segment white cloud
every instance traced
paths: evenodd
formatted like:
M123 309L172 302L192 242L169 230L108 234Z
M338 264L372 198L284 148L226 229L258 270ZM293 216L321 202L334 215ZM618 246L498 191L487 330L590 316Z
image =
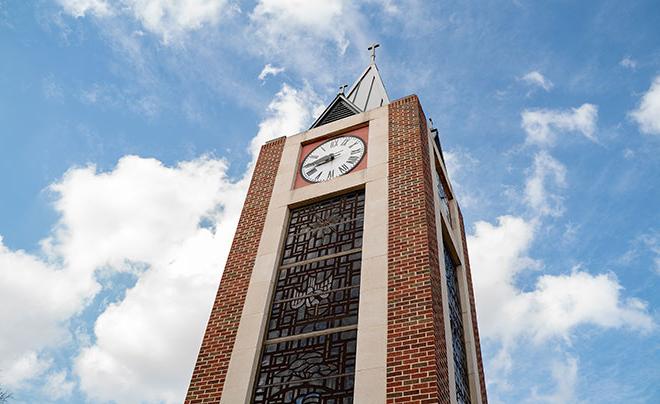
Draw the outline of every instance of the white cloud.
M637 62L634 60L627 56L623 58L619 63L620 66L634 70L637 66Z
M2 367L1 384L19 387L24 381L41 375L52 364L38 353L72 339L66 328L68 320L82 309L100 289L93 273L99 268L112 271L135 271L133 263L147 269L135 274L140 278L123 300L108 307L98 318L95 325L96 342L82 351L76 362L76 372L81 381L81 389L90 396L103 400L117 399L121 402L152 401L176 402L181 400L190 375L222 267L240 210L246 181L232 182L226 176L226 162L205 157L166 168L158 160L128 156L121 159L113 171L99 174L93 166L69 170L61 181L51 187L58 197L54 205L60 217L55 233L41 244L50 260L44 261L22 251L11 251L3 246L0 250L0 320L4 325L0 331ZM61 375L57 373L46 381L48 385Z
M578 378L578 360L572 357L568 357L564 362L557 360L553 361L551 372L552 377L555 382L555 391L547 395L539 394L534 390L532 397L526 402L535 403L546 403L553 404L576 403L575 391Z
M285 69L281 67L277 67L273 66L269 63L270 64L266 64L258 76L259 80L264 81L267 77L268 75L272 75L274 76L278 74L283 72Z
M232 183L226 176L226 162L205 157L167 168L156 160L129 156L121 159L113 171L99 174L91 167L70 170L61 182L52 187L60 196L55 206L62 218L55 239L46 243L49 250L66 259L68 267L90 270L101 267L110 267L117 271L133 271L132 262L148 269L141 273L135 286L127 291L124 299L107 307L97 319L94 328L96 343L83 349L75 362L75 371L80 380L82 391L94 399L124 402L155 401L180 402L190 374L218 280L238 216L245 188L245 182ZM201 225L203 221L212 224L210 228Z
M313 37L332 38L341 49L345 49L348 43L344 30L340 21L349 6L348 2L341 0L332 0L320 2L311 2L304 0L260 0L253 11L251 17L259 26L263 33L274 40L284 39L289 40L302 33Z
M44 386L44 391L45 395L51 399L56 400L61 400L70 396L75 386L74 382L67 379L67 375L66 371L60 371L50 374L46 379L46 383Z
M113 14L113 10L107 0L57 0L66 12L77 18L83 17L88 13L100 17L105 17Z
M292 87L285 83L275 97L267 107L267 116L259 125L259 130L256 136L252 140L250 146L250 150L253 157L256 157L262 144L269 140L282 136L289 136L304 130L314 117L322 111L323 106L316 94L307 85L302 89L297 89Z
M0 237L0 324L4 325L0 329L0 384L10 386L20 386L25 381L40 375L48 366L48 360L37 353L42 347L64 344L69 338L65 323L67 319L81 310L85 301L95 294L97 287L90 274L70 268L59 268L55 262L49 262L20 250L12 251L3 245Z
M165 43L179 37L186 32L196 30L207 24L213 25L218 23L222 12L228 4L225 0L125 0L125 6L130 8L135 18L140 21L142 25L147 31L160 35Z
M642 133L660 135L660 75L655 77L654 81L649 89L642 97L640 103L637 108L629 113L629 116L638 124L639 129Z
M50 187L56 196L54 206L60 218L51 235L42 241L40 255L11 250L0 243L0 341L0 384L21 389L30 379L41 378L46 395L65 397L73 388L64 370L54 368L50 350L71 342L85 340L72 366L81 391L93 400L125 402L180 402L184 396L241 208L250 172L237 181L227 178L225 160L203 157L168 167L154 159L126 156L110 172L100 172L93 166L70 169L61 180ZM313 116L312 107L318 102L310 88L296 89L285 84L269 106L267 115L249 149L255 159L261 143L273 137L294 134L305 128ZM107 279L119 272L129 272L137 279L135 285L126 291L123 299L99 308L103 311L95 321L93 340L87 335L72 335L68 328L72 319L91 303L101 289L101 278Z
M563 199L558 193L552 192L552 188L564 188L566 185L566 170L565 166L544 151L536 153L532 170L526 181L525 188L525 201L536 214L541 215L561 216L564 212Z
M223 13L228 7L227 0L124 0L116 3L112 7L110 2L103 0L58 0L65 12L76 17L82 17L89 14L99 18L104 18L120 14L132 16L147 31L157 35L166 43L179 39L188 32L197 30L206 25L214 25L218 23Z
M260 44L254 50L290 70L298 72L304 77L324 85L337 85L337 71L343 67L334 65L334 69L328 69L339 55L344 55L351 43L357 45L355 49L359 49L364 61L360 66L365 66L368 60L366 51L367 45L372 36L367 33L369 26L360 9L360 5L346 0L331 0L320 2L312 2L304 0L260 0L250 14L250 28L251 42Z
M475 233L468 238L474 275L473 278L482 335L486 338L498 341L504 346L509 346L518 338L529 338L538 343L554 338L570 339L572 331L579 326L588 324L605 328L628 328L641 331L649 331L655 326L649 314L645 303L637 299L621 297L622 287L614 276L608 273L593 275L575 266L570 273L559 275L543 275L538 277L532 289L521 290L517 283L519 277L527 271L538 269L541 264L527 255L535 236L536 224L514 216L500 216L496 225L481 221L475 223Z
M116 187L109 184L100 185L109 192L130 195L136 204L114 200L106 205L95 197L105 198L103 190L96 189L93 182L105 180L97 175L85 184L70 184L72 188L94 196L92 200L81 200L75 210L79 212L91 207L89 213L99 217L99 206L111 211L117 206L123 206L122 213L109 216L128 216L136 220L130 227L138 239L132 239L123 231L106 231L103 224L92 223L86 231L80 230L75 233L101 232L105 238L116 236L110 243L114 252L111 256L150 263L152 268L140 277L135 287L128 291L124 300L111 306L97 318L95 327L96 343L82 351L76 362L76 371L81 378L81 388L91 397L102 400L110 399L179 402L185 392L217 285L219 272L223 265L241 207L248 176L238 183L228 183L217 176L225 170L223 165L205 165L210 162L189 163L194 181L187 175L178 181L160 168L140 180L139 168L131 167L121 170L121 164L109 176L118 181ZM298 90L285 84L268 107L268 113L250 147L254 159L262 143L274 137L298 133L311 119L315 96L309 89ZM210 212L216 231L199 227L199 219ZM167 201L163 212L148 212L152 205ZM98 261L105 251L98 251L88 258ZM138 191L145 186L149 191L162 190L151 195ZM212 211L217 203L223 204L224 210L220 212ZM158 218L170 216L164 223ZM151 235L139 236L144 230Z
M13 390L22 388L28 381L43 374L51 365L51 360L39 357L35 351L25 351L23 352L13 353L7 357L3 357L1 363L3 367L0 373L0 385Z
M592 141L596 141L595 131L598 114L598 107L592 104L585 103L578 108L571 108L571 110L558 110L540 109L524 110L521 115L522 119L521 125L527 135L527 142L542 145L552 145L556 141L557 131L567 131L578 132L587 138Z
M660 232L656 231L652 231L641 235L637 237L630 242L630 248L617 260L624 265L629 266L639 260L644 259L651 263L651 268L656 274L660 275Z
M536 71L531 71L525 75L521 78L525 83L543 88L546 91L550 91L554 86L552 82L541 74L540 72Z

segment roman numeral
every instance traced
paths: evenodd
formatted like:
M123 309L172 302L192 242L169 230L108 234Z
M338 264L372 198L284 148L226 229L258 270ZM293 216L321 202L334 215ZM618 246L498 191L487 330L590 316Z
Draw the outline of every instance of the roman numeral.
M334 178L334 168L332 171L331 169L328 173L326 180L330 180L330 179Z
M349 168L346 164L342 164L339 168L339 171L340 169L341 173L343 173L349 170Z
M310 154L308 158L315 159L319 158L318 157L317 155L311 154Z
M341 145L343 146L347 144L350 140L349 138L346 138L342 141Z
M352 164L356 163L358 161L358 157L356 156L350 156L347 161L347 163Z
M314 178L314 181L318 181L320 178L322 174L322 172L317 173L319 174Z
M351 151L351 155L355 155L360 154L362 153L362 149L360 148L361 149L356 149Z
M333 148L337 146L339 141L340 140L336 139L332 141L331 141L329 145L329 147Z
M314 174L317 170L316 168L313 168L307 172L306 175L309 177Z

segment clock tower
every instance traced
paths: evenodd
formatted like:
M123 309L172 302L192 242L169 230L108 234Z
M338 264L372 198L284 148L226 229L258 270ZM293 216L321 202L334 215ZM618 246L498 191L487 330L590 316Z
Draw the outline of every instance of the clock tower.
M376 65L374 43L369 65L346 94L343 88L308 131L270 141L262 147L189 386L185 403L290 403L294 404L339 403L487 403L474 297L462 215L448 179L437 129L431 127L415 94L390 102Z

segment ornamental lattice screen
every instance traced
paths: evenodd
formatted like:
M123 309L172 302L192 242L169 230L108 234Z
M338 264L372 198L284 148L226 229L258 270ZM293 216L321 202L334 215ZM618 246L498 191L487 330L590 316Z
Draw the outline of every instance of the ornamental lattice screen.
M270 310L270 314L256 380L253 403L290 403L301 404L320 403L337 404L352 403L354 382L364 208L364 191L354 191L334 198L292 209Z
M470 399L468 374L463 323L457 274L457 270L453 260L449 253L446 244L444 247L444 256L446 276L448 291L448 300L450 323L452 335L453 359L455 374L455 379L457 402L460 404L470 404Z

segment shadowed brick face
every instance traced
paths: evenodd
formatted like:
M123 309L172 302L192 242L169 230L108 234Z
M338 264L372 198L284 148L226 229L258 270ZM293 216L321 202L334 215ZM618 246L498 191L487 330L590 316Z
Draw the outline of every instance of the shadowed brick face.
M286 138L279 138L263 146L258 158L241 215L202 343L185 402L190 403L219 403L246 295L262 232L270 199L284 144Z
M467 244L463 218L460 208L459 207L458 212L463 248L463 252L468 289L469 298L471 310L471 316L475 345L480 386L481 392L482 403L487 404L487 395L482 358L476 311L476 306L473 289Z
M396 101L389 105L389 183L388 286L387 397L387 403L450 403L448 370L441 295L441 277L439 267L434 205L434 194L430 163L426 121L417 96L413 95Z

